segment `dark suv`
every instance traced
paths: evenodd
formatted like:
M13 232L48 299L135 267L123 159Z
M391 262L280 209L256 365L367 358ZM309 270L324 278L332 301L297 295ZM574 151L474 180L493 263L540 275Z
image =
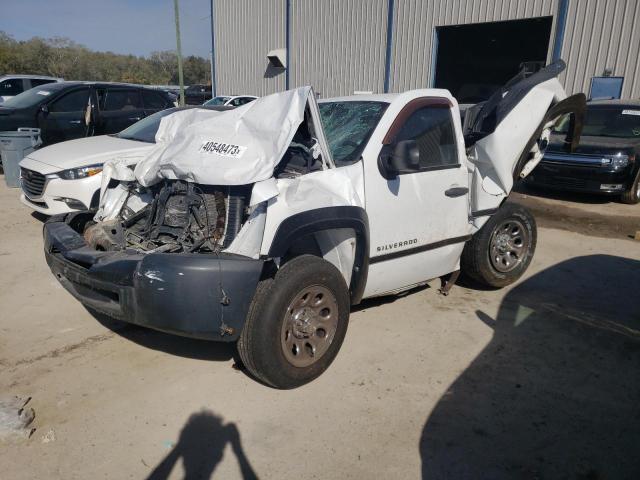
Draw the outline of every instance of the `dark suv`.
M110 134L119 132L146 116L174 105L170 97L164 92L136 85L90 82L59 82L40 86L24 92L8 100L0 106L0 131L16 130L21 127L29 127L40 128L43 144L48 145L59 142L88 136Z
M577 149L571 153L566 152L563 142L570 120L567 116L558 123L551 137L550 143L541 162L524 181L529 185L560 190L584 192L619 196L622 202L633 204L640 203L640 100L601 100L588 102L581 138Z
M185 103L191 105L201 105L208 100L212 98L211 86L204 85L200 84L194 84L185 89Z

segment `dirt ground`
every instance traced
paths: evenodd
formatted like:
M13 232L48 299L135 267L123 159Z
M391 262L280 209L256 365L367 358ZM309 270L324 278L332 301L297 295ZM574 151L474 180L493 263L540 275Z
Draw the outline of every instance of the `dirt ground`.
M539 227L538 250L527 275L511 288L486 292L469 286L456 286L448 297L438 295L435 288L424 288L401 297L367 302L353 311L345 343L333 366L315 382L293 391L277 391L261 385L233 367L233 346L184 339L95 318L57 284L42 257L41 221L18 202L18 192L0 185L0 395L32 396L36 430L28 440L0 444L0 479L209 478L396 478L640 479L640 242L629 238L640 226L640 206L629 207L607 202L580 204L574 198L538 199L526 193L513 196L537 211ZM566 220L573 213L584 221ZM597 228L589 226L590 218L597 219Z

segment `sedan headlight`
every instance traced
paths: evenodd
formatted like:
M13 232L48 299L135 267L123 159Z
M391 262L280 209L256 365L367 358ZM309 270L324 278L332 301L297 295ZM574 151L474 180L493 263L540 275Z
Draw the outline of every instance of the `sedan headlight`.
M58 176L63 179L70 180L80 179L89 177L93 176L102 172L102 164L97 164L99 165L94 165L66 170L59 172Z

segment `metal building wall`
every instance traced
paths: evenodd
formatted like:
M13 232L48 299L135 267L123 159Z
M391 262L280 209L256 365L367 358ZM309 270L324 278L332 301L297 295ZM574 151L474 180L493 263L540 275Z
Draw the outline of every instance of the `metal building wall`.
M384 81L388 0L291 0L290 41L290 88L309 84L323 97L352 94L356 91L383 92Z
M282 69L276 70L268 67L267 53L272 49L285 48L285 23L286 5L285 0L212 0L214 7L215 29L215 58L217 94L253 94L258 96L285 90L285 74Z
M562 57L567 63L567 70L563 82L567 91L573 93L582 91L589 94L591 76L600 76L606 68L611 68L613 76L624 76L622 98L640 98L640 0L570 0L562 52Z
M433 46L436 27L441 26L511 20L545 16L554 16L549 51L553 49L553 37L556 27L557 0L395 0L393 40L390 75L390 92L396 92L414 88L424 88L430 85L436 52Z
M310 84L324 97L352 94L356 90L382 92L384 88L389 0L291 0L289 64L290 88ZM510 20L544 16L553 16L548 60L553 51L559 0L393 0L393 23L389 86L391 92L430 86L435 60L434 37L437 26ZM611 68L613 75L624 76L623 98L640 98L640 0L569 0L566 24L561 53L568 66L561 79L569 93L588 92L592 75L601 75L605 68ZM216 69L218 93L250 93L262 95L285 89L285 72L268 69L267 52L272 49L286 47L286 0L213 0L215 12Z

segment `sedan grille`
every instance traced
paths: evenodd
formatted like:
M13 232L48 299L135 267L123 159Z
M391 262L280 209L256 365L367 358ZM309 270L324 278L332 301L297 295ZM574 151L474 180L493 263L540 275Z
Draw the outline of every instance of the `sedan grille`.
M43 192L46 180L45 176L38 172L24 168L21 168L21 183L23 191L30 197L40 197Z

